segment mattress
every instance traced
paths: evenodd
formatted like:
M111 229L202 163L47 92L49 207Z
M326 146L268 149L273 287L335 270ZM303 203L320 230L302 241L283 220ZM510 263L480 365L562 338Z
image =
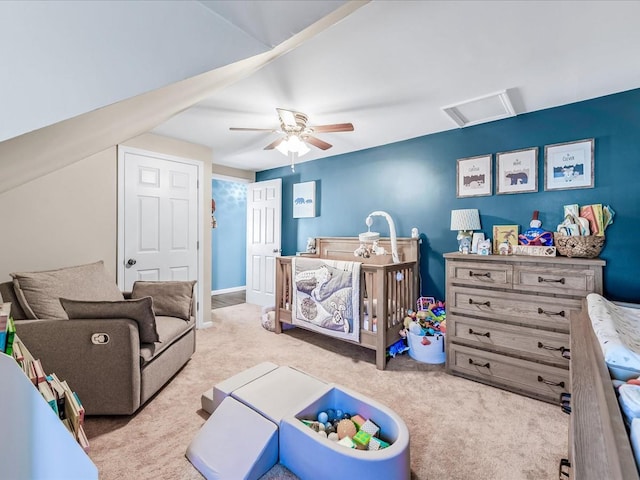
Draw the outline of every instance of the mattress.
M587 296L588 313L593 327L594 332L601 347L606 364L613 379L625 381L640 377L640 305L622 304L613 303L598 294L592 293Z

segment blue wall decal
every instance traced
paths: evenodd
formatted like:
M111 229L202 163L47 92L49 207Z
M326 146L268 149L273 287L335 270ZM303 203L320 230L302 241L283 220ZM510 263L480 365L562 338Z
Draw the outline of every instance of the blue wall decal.
M283 255L292 255L305 249L307 237L328 236L355 236L366 230L365 217L374 210L386 210L395 220L398 236L409 237L412 227L417 227L425 239L421 248L421 294L444 299L445 280L444 253L457 250L456 232L450 231L450 213L452 209L479 208L483 232L490 239L493 225L518 224L522 232L528 227L534 210L538 210L543 229L554 230L563 218L563 204L600 204L612 206L616 213L614 223L607 230L607 240L601 256L607 263L604 272L604 293L613 300L640 301L640 256L639 252L640 190L637 173L640 168L640 88L591 100L522 115L485 124L433 134L379 147L297 164L295 174L288 166L256 173L256 181L283 178L283 214L282 247ZM456 159L491 154L495 172L495 153L538 146L538 192L495 196L495 181L492 196L456 198ZM595 187L585 189L544 191L544 145L595 138ZM316 201L320 216L302 221L292 218L292 184L316 179L318 195ZM372 229L388 237L387 223L375 218Z

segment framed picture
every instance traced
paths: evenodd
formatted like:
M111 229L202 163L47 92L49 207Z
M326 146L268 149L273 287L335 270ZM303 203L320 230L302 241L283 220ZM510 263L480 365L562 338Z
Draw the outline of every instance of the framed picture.
M316 217L316 182L313 181L308 182L293 184L293 218L297 218Z
M538 147L529 148L507 152L496 153L496 194L506 194L536 192L538 191Z
M499 251L499 245L502 243L507 242L513 247L518 245L519 225L493 225L493 253L498 255Z
M560 190L586 188L594 188L594 138L577 141L550 145L545 146L545 191L550 190Z
M456 194L457 198L481 196L488 196L492 195L492 154L487 155L458 159L457 162L457 185Z

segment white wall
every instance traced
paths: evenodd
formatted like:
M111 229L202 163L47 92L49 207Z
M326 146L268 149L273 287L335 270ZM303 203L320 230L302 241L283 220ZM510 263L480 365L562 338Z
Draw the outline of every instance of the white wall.
M198 2L192 0L140 1L25 1L3 0L0 4L0 57L2 64L0 77L0 142L19 135L173 83L266 51L266 47Z

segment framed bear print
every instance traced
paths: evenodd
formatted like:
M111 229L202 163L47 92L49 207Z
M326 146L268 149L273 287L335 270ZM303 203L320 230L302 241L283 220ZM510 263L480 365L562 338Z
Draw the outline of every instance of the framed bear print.
M534 192L538 192L538 146L524 149L498 153L496 155L496 172L497 194L508 194Z

